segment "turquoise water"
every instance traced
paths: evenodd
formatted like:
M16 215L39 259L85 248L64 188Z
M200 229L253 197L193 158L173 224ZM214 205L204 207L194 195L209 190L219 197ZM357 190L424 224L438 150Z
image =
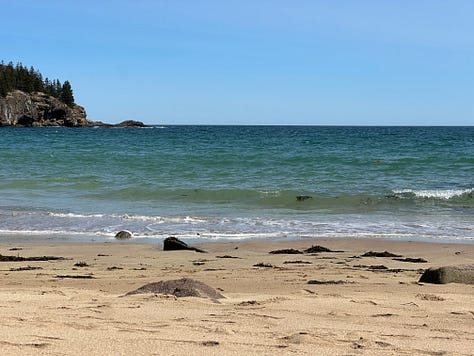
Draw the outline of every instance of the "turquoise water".
M183 238L220 239L319 237L375 237L446 241L474 241L474 127L311 127L281 126L167 126L143 129L1 128L0 133L0 236L13 236L87 238L101 240L111 239L121 229L131 230L137 238L156 240L172 235ZM311 196L303 201L296 196Z

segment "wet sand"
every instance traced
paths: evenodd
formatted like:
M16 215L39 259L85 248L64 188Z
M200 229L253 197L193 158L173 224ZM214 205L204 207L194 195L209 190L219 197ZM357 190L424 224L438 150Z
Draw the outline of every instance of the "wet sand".
M417 283L424 269L434 266L474 264L474 245L447 244L360 239L306 240L293 241L260 241L213 243L199 244L207 253L187 251L161 251L162 245L138 244L132 242L36 244L30 243L0 245L0 254L20 257L43 256L64 256L64 260L0 262L0 346L2 355L68 355L80 353L86 355L268 355L272 354L391 355L472 355L474 351L474 285L452 284L438 285ZM226 298L220 299L174 296L149 293L124 296L147 283L183 278L193 278L214 288ZM269 254L270 251L293 248L301 251L314 245L319 245L344 252L330 252L291 254ZM368 251L388 251L403 257L360 257ZM404 258L425 259L426 263L405 262Z

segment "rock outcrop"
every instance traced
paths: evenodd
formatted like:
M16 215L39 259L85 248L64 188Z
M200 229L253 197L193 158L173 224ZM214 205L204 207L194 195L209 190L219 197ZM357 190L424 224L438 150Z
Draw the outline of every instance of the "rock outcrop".
M147 125L140 121L130 120L126 120L117 124L110 124L102 122L93 122L93 126L99 127L112 128L142 128L151 127Z
M447 266L436 268L430 268L426 270L420 278L418 282L425 283L444 284L451 283L474 284L474 266Z
M123 231L119 231L115 236L116 239L120 240L124 240L132 238L133 234L130 231L126 230L121 230Z
M70 107L65 104L56 98L40 92L29 94L15 89L4 98L0 98L0 126L25 127L38 127L53 126L76 127L86 127L95 126L95 123L87 120L85 108L77 105Z
M166 251L187 250L203 253L206 252L198 248L190 246L184 242L176 238L177 237L170 237L166 238L163 243L163 250Z

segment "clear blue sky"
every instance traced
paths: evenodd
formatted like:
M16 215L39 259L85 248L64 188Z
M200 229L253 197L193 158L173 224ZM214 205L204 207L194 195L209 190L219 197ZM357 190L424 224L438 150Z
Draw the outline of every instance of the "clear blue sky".
M474 1L418 0L346 0L215 0L93 0L0 0L0 59L35 67L47 77L71 81L77 103L86 107L89 119L115 122L130 119L159 124L235 124L432 125L473 125L474 119Z

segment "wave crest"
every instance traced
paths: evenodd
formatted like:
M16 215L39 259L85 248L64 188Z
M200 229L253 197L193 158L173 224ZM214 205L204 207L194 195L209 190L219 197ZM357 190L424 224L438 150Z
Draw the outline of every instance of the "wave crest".
M474 192L474 188L469 189L432 189L420 190L410 189L394 190L394 196L401 198L431 198L435 199L448 200L455 198L473 198Z

